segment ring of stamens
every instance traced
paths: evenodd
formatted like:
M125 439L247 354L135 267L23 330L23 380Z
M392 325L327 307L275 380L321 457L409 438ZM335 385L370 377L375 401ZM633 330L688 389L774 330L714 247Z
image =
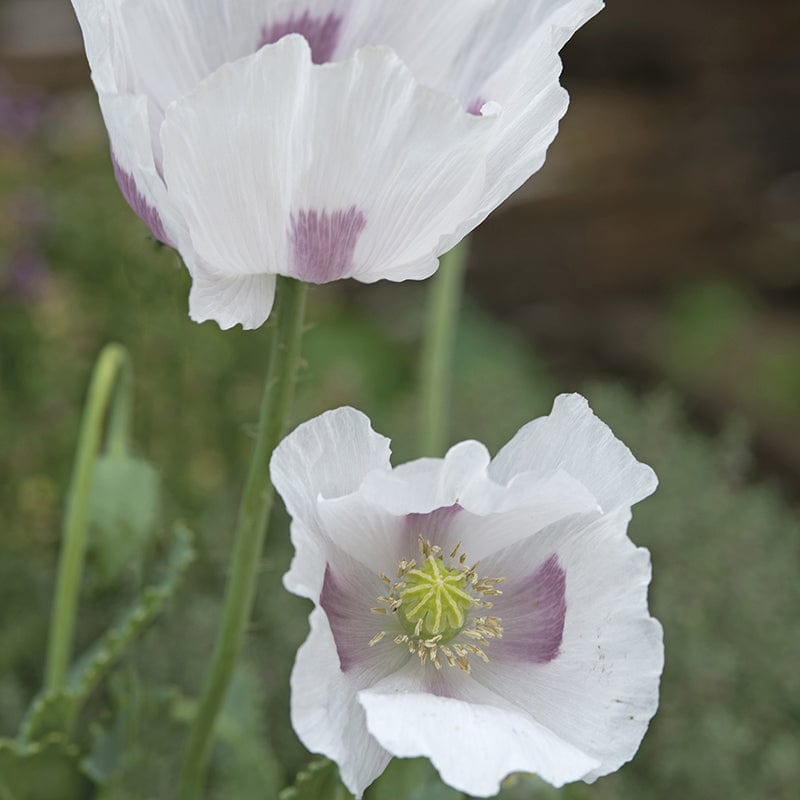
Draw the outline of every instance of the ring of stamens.
M377 615L395 614L403 631L388 639L396 645L404 646L424 664L430 661L438 671L444 663L471 672L469 657L474 656L486 662L490 660L484 649L492 639L502 638L503 629L500 617L482 614L471 618L469 612L476 608L487 610L492 608L493 603L485 598L503 594L497 587L505 578L480 578L477 572L478 562L468 567L466 553L460 552L460 542L446 558L441 548L419 537L419 559L401 560L397 570L397 579L393 580L381 572L380 577L388 588L387 593L377 598L379 605L370 610ZM381 630L369 641L370 647L386 639L387 631Z

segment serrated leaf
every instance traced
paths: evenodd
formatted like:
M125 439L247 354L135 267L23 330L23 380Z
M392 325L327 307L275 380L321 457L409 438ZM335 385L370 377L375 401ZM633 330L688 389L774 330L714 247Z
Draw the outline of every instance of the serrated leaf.
M433 766L427 759L417 758L415 759L393 759L385 771L367 791L366 797L371 800L463 800L463 794L444 784Z
M67 743L63 736L51 735L41 742L27 745L11 740L0 740L0 800L85 800L91 796L92 784L81 772L77 748Z
M173 690L155 689L142 683L133 670L126 670L116 674L111 682L111 693L115 707L114 719L108 727L94 726L91 752L82 763L84 771L101 786L94 800L141 800L145 798L170 797L174 791L184 740L184 731L172 712L176 694Z
M91 535L89 545L90 553L95 569L95 581L100 588L105 588L117 581L125 569L136 564L140 565L155 530L160 502L160 474L154 466L145 460L129 456L104 455L97 459L94 466L90 512Z
M26 742L35 742L51 732L67 732L74 715L95 688L124 654L133 641L152 623L176 591L185 573L195 556L192 533L183 527L178 525L163 580L158 584L145 588L134 605L119 622L107 631L75 664L68 677L66 689L62 692L37 697L32 704L21 727L20 738Z
M164 578L159 584L147 587L142 591L137 602L126 614L121 621L107 631L73 667L68 680L69 688L82 702L124 653L130 644L149 626L162 610L167 602L175 593L185 573L195 556L192 533L187 529L179 525L175 531L175 535Z
M21 725L19 736L20 741L30 744L39 741L52 734L66 733L70 725L77 707L77 699L74 693L70 691L39 695L33 701Z
M327 759L318 759L313 761L302 771L298 774L293 786L285 788L279 795L279 800L332 800L354 800L352 796L340 781L338 769L334 763Z

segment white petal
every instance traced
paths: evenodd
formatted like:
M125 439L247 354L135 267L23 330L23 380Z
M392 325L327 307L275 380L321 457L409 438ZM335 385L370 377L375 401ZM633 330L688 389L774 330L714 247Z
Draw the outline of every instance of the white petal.
M487 16L483 29L468 51L468 55L462 66L462 80L467 82L474 97L498 102L502 109L489 162L481 220L543 165L548 147L556 135L559 121L566 111L569 98L558 82L562 67L558 52L575 31L603 7L601 0L547 0L533 4L525 0L503 0Z
M128 203L159 241L175 246L185 237L183 222L170 201L162 178L157 168L152 147L150 110L148 99L143 95L111 94L100 93L99 100L105 123L108 130L117 181Z
M190 318L198 323L213 319L224 331L240 323L245 330L259 328L267 320L273 305L276 282L275 275L259 274L240 276L227 276L217 275L202 268L189 268L192 275L192 286L189 298Z
M260 47L262 20L265 13L263 0L169 0L169 2L123 2L120 15L120 24L125 36L129 69L138 90L147 92L163 111L170 102L186 94L221 65L255 52Z
M318 502L317 509L320 529L329 540L370 569L376 575L382 572L393 575L401 559L409 559L415 556L417 551L417 535L413 534L405 516L395 515L369 500L362 492L355 492L348 495Z
M360 797L364 789L381 774L390 760L390 756L367 731L364 712L356 699L357 690L379 679L385 674L376 664L364 673L346 674L341 671L335 644L325 613L318 607L310 616L311 629L308 637L298 651L291 677L291 718L293 727L303 744L312 752L324 754L338 763L343 781L350 791Z
M585 398L576 394L556 397L551 414L527 424L502 448L489 467L489 474L496 481L507 483L519 473L529 471L542 475L561 469L580 481L592 492L604 510L609 511L620 506L629 506L650 495L657 487L657 478L649 466L639 463L628 448L616 438L608 427L592 413Z
M462 514L454 525L452 536L463 544L463 549L471 561L482 559L500 550L534 535L556 522L577 515L600 511L595 498L583 485L562 471L544 478L534 477L526 473L510 483L505 497L490 480L477 481L471 486L463 503L464 508L477 514ZM478 495L483 490L484 504Z
M118 58L119 45L114 34L115 22L121 0L71 0L82 31L87 57L92 73L92 78L98 92L115 92L120 89L115 68L115 62Z
M327 557L327 541L315 531L310 531L300 522L292 521L290 528L291 541L295 551L288 571L283 575L283 585L290 592L317 602L321 593Z
M374 470L388 470L390 466L390 441L372 430L370 421L365 415L351 408L346 407L327 412L301 425L283 439L274 452L270 464L271 480L283 499L289 514L315 532L319 529L317 510L317 499L341 497L355 491L360 485L366 474Z
M625 534L630 511L624 508L593 521L578 518L559 524L484 562L484 569L494 574L499 570L515 579L554 554L565 576L566 612L559 655L545 664L503 653L503 645L490 647L491 662L473 664L473 676L560 737L596 759L600 763L584 776L587 781L616 770L633 756L657 707L659 679L663 666L662 626L647 613L647 589L650 579L649 552L635 547ZM496 606L499 616L504 612L502 600Z
M445 676L455 697L436 695L423 690L419 666L415 663L357 695L366 712L368 730L389 753L401 757L429 757L446 784L474 796L487 797L496 794L503 779L512 772L533 772L557 786L580 777L596 767L597 762L526 715L509 708L506 702L455 669Z
M340 53L343 57L366 45L386 45L392 48L411 69L422 84L452 93L454 76L462 59L465 44L474 37L485 17L486 11L496 4L491 0L437 0L436 4L427 0L405 0L401 3L376 3L372 0L358 0L343 4L340 0L339 6L347 5L349 13L344 15L343 38Z
M348 61L320 66L312 65L308 45L299 36L289 36L251 56L220 68L191 94L169 107L162 135L167 182L172 197L187 219L195 249L215 272L233 275L276 271L319 283L347 276L364 280L417 278L432 273L445 242L479 204L484 180L484 159L493 121L465 114L458 102L420 86L395 54L385 49L364 48Z
M362 488L364 497L394 514L426 513L459 503L471 482L485 475L490 458L485 446L475 441L466 441L452 447L443 459L423 458L399 466L390 472L375 472L366 476Z

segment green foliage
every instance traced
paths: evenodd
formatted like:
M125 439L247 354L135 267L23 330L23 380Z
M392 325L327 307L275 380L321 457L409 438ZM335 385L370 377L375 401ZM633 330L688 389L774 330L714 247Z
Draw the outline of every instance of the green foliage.
M21 741L31 744L44 740L48 736L55 734L64 735L69 729L77 707L77 696L69 690L56 693L43 694L36 697L32 703L20 728L19 737Z
M72 692L81 700L85 699L121 657L133 640L139 636L156 618L170 599L174 596L195 556L191 531L179 524L175 530L173 546L166 567L166 574L160 583L145 588L137 601L121 620L107 632L78 662L69 677L68 683Z
M352 800L353 796L346 789L340 781L337 767L334 763L326 759L318 759L313 761L302 771L297 776L294 785L283 790L278 796L279 800L322 800Z
M502 785L502 790L499 796L500 800L579 800L575 785L569 785L560 790L553 787L534 775L523 773L517 773L507 778ZM578 793L581 788L579 784Z
M266 694L262 678L257 670L246 664L240 667L235 674L217 725L217 743L210 796L214 800L227 800L232 797L241 800L260 800L277 797L284 780L283 771L267 738L266 723Z
M127 456L103 455L96 460L93 477L90 514L91 534L89 546L94 568L95 581L99 588L107 588L118 582L126 569L141 569L146 550L154 535L160 502L160 475L155 467L143 459Z
M716 363L743 335L753 320L754 312L751 302L743 289L724 282L706 282L687 286L675 297L669 320L669 358L673 369L681 378L702 378L706 371L715 369Z
M370 787L365 796L369 800L394 800L399 797L405 800L463 800L463 794L443 784L436 771L427 759L393 759L382 776Z
M59 735L52 735L35 744L25 745L9 740L0 740L0 800L88 800L91 796L91 783L80 770L78 749Z
M185 735L184 725L176 719L175 706L178 701L174 690L155 689L147 685L130 669L117 675L111 683L111 694L114 710L112 719L106 727L95 726L91 751L83 763L84 770L100 787L95 800L139 800L167 797L174 782L180 745Z
M153 622L169 599L174 595L195 555L190 531L182 526L177 526L173 546L166 568L166 575L160 583L144 589L138 600L120 621L106 632L84 655L75 665L68 678L68 687L64 692L39 696L33 703L21 727L20 736L24 742L37 742L50 733L64 733L69 730L74 717L93 690L125 653L130 644Z

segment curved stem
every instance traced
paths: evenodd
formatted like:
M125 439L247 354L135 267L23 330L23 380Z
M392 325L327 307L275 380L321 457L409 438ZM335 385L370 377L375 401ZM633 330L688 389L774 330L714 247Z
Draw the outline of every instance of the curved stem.
M213 729L241 651L252 610L260 558L274 496L269 477L270 455L284 434L294 393L303 327L306 285L282 276L278 280L275 329L272 334L268 372L261 403L257 438L239 511L229 580L224 601L223 617L205 689L190 734L180 776L178 800L195 800L201 796L213 739Z
M456 329L463 288L464 275L468 251L468 240L465 239L443 257L438 272L431 281L426 330L421 363L422 422L420 456L442 456L448 440L449 396L451 385Z
M45 675L45 693L63 690L72 652L79 595L87 542L90 499L95 460L100 449L104 424L108 416L107 435L107 448L119 455L124 455L128 449L132 408L132 368L126 351L119 344L109 344L101 353L95 366L81 424L78 443L66 508L56 587L51 617Z

